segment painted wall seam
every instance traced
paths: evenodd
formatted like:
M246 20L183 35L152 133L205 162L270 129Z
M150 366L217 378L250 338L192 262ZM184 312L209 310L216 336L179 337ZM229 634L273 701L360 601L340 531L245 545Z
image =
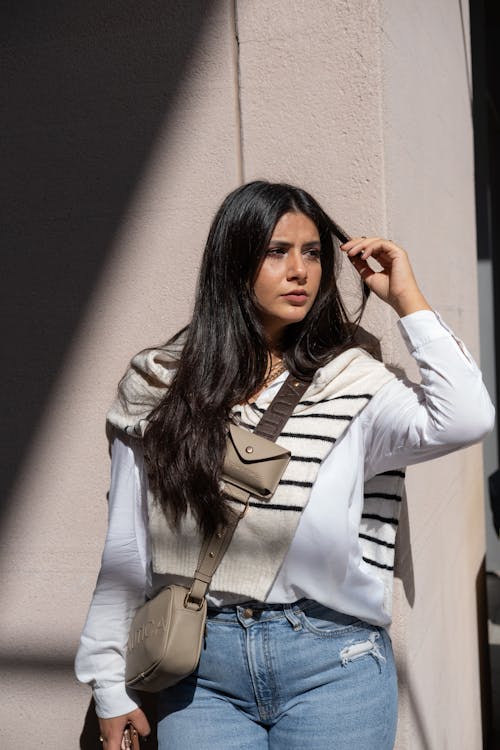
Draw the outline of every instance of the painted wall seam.
M460 15L460 22L461 26L463 47L467 86L470 104L471 104L471 119L472 117L472 101L473 97L470 62L470 55L467 43L466 23L464 16L463 0L458 0Z
M385 124L386 120L385 81L384 48L383 5L384 0L380 0L377 6L377 60L379 89L378 94L378 120L381 146L380 161L381 174L380 179L380 188L381 234L386 237L390 235L387 194L386 146L386 133ZM386 336L386 357L388 362L394 362L398 359L401 343L399 337ZM386 309L385 316L391 316Z
M238 29L238 13L237 0L230 0L230 8L232 27L234 74L235 107L236 127L236 153L238 180L241 185L245 182L245 175L243 149L243 131L241 101L241 82L240 59L240 45Z

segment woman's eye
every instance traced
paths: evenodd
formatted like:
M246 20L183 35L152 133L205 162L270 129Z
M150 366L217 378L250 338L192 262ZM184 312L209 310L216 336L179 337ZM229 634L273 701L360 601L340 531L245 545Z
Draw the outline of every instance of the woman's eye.
M306 251L308 256L311 258L315 259L320 260L321 254L321 253L320 249L315 248L311 248Z
M270 246L267 251L267 256L277 258L284 257L288 252L288 248L284 247L274 247ZM304 257L308 258L312 260L320 260L321 254L321 248L304 248L302 252Z

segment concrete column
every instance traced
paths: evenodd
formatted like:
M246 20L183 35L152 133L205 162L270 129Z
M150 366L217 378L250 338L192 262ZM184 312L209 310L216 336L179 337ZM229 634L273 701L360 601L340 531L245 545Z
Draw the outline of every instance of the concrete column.
M364 0L354 3L316 1L305 3L237 2L244 178L266 177L301 184L315 194L335 219L351 234L379 234L391 237L408 249L425 294L476 356L478 351L473 161L467 9L450 0L428 3ZM393 637L400 670L400 714L397 748L481 747L481 726L476 585L484 554L484 526L482 504L481 450L476 447L408 471L408 527L403 523L400 535L399 571L402 581L396 585ZM387 360L404 366L413 377L418 376L394 326L394 316L384 306L371 302L364 324L382 336L382 348ZM350 290L350 269L345 269L344 285Z

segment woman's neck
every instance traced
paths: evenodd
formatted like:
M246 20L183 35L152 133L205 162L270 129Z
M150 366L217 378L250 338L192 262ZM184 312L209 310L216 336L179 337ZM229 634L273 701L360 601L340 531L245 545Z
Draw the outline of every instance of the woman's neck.
M277 351L271 351L269 353L267 373L264 380L257 390L252 395L249 400L249 403L254 403L262 392L286 369L286 367L283 361L282 353Z

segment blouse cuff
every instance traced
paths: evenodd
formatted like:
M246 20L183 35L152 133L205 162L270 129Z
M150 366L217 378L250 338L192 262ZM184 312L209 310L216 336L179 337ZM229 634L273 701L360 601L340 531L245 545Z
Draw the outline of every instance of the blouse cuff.
M94 688L93 693L97 717L102 718L111 718L129 713L141 705L140 699L136 692L128 690L123 682L104 688Z

